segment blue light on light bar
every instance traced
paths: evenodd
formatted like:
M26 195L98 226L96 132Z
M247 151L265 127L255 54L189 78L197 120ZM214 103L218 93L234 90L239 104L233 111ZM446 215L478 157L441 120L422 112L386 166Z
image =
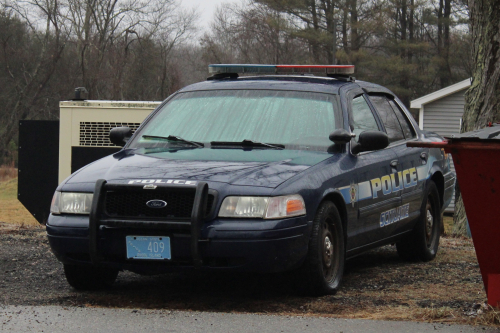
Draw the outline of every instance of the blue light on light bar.
M264 74L276 74L276 65L261 65L239 64L210 64L209 67L209 74L236 73L243 73Z
M302 74L306 73L315 74L336 74L347 75L354 74L355 65L265 65L243 64L211 64L209 67L209 73L214 74L233 73L244 74L248 73L253 74Z

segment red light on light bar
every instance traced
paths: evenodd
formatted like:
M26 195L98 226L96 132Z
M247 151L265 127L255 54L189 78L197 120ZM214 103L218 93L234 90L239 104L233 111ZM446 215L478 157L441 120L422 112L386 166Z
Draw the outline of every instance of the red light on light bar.
M344 75L354 74L355 65L276 65L277 73L312 73L335 74L346 74Z

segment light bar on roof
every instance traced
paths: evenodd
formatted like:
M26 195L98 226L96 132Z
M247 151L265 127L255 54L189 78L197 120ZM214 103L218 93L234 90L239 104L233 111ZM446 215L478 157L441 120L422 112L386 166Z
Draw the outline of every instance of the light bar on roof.
M235 73L245 73L266 74L276 74L276 65L261 65L239 64L210 64L209 67L209 73L212 74Z
M257 74L302 74L306 73L315 74L336 74L347 75L354 74L355 65L263 65L241 64L211 64L209 67L209 73L214 74L235 73L242 74L246 73Z

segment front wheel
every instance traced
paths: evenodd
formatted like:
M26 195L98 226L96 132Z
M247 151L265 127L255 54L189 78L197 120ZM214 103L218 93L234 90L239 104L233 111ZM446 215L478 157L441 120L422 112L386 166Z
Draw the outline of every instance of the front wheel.
M74 288L78 290L97 290L111 287L118 275L118 270L91 266L68 265L64 264L64 273L69 284Z
M433 260L437 253L439 244L441 219L440 210L440 200L438 191L434 182L430 181L423 199L419 219L412 233L396 244L398 254L403 259L411 261L416 261L420 260L425 262Z
M313 295L335 294L339 287L343 276L345 257L345 250L343 229L339 213L337 207L330 201L322 203L313 222L313 227L307 256L301 270L301 278L299 282L301 286L308 294Z

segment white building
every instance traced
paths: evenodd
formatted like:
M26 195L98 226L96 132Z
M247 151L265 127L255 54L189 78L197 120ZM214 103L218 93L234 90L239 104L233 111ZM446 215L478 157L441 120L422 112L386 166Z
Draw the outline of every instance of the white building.
M470 78L432 93L411 101L410 108L419 110L418 115L418 121L420 129L435 132L442 136L448 136L459 133L460 131L465 102L465 93L471 84ZM454 212L454 198L446 211L449 212ZM452 170L455 170L452 161Z

